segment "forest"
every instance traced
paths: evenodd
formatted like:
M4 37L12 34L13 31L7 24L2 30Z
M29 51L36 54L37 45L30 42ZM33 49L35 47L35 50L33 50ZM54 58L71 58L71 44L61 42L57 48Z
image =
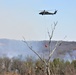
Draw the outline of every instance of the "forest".
M21 58L16 57L10 58L6 56L4 57L0 57L0 75L46 75L45 71L45 67L46 68L44 63L39 59L35 59L31 56L25 58L24 60ZM52 62L50 59L50 75L76 75L76 60L71 61L73 62L61 60L58 58L54 59Z

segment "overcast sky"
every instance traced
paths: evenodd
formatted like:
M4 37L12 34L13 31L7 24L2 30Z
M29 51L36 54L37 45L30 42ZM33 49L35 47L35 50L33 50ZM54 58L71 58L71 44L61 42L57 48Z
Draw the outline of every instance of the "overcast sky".
M48 29L51 34L51 24L52 26L54 22L58 21L58 23L55 30L53 38L53 40L61 40L66 36L68 37L64 40L72 41L70 40L75 41L76 41L76 0L0 0L0 38L4 38L13 39L21 40L23 39L22 36L24 36L26 40L44 40L48 39L47 31ZM50 15L46 16L42 16L38 14L40 11L47 10L52 10L48 12L52 12L55 11L56 8L58 11L56 15L52 16Z

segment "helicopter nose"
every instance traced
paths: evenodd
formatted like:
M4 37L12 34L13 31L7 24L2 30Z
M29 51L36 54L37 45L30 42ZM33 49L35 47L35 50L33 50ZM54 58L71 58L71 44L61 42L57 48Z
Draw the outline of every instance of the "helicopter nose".
M44 14L40 12L39 14L42 15Z

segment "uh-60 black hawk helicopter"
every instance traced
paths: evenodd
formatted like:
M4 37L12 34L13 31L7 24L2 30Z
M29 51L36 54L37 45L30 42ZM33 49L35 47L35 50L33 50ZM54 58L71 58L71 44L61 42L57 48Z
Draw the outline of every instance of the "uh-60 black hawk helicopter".
M43 15L54 15L58 12L57 11L56 9L54 12L49 12L45 10L44 10L38 14Z

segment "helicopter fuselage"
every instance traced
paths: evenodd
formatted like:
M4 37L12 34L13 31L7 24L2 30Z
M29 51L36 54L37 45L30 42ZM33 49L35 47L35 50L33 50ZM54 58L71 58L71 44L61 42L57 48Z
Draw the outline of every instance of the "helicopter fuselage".
M57 11L56 11L53 13L49 12L44 10L45 11L43 11L38 14L45 15L53 15L57 13Z

